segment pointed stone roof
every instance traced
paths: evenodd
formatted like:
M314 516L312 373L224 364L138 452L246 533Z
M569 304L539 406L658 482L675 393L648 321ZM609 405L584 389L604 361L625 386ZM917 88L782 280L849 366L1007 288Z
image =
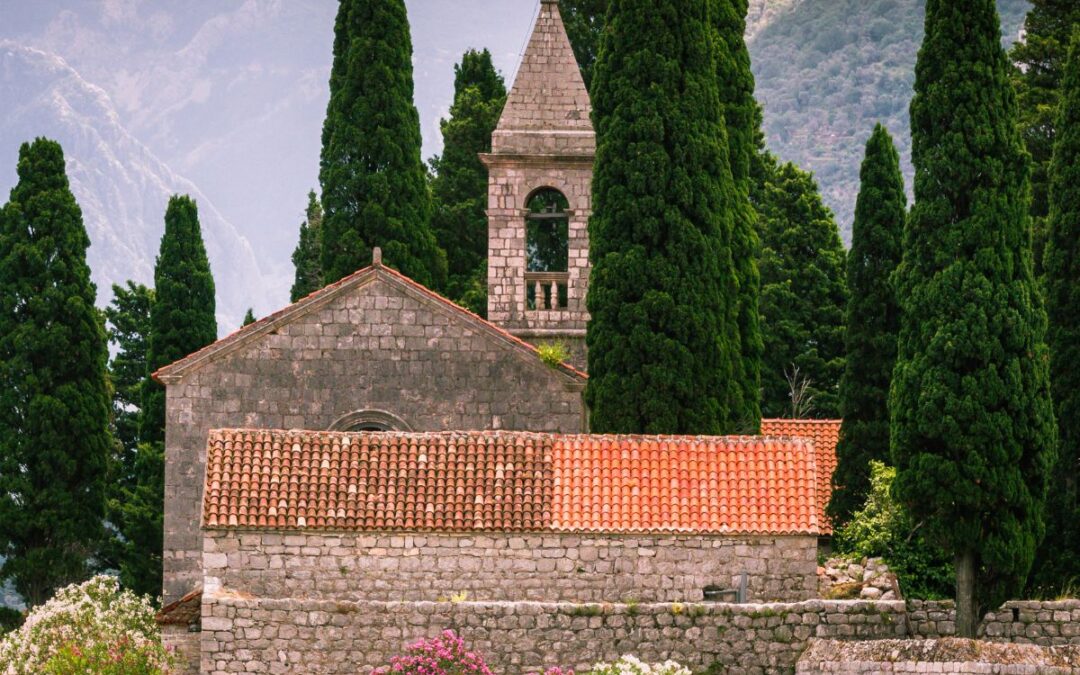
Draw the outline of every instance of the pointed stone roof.
M492 154L528 155L533 154L592 155L595 151L595 136L590 118L591 103L555 0L541 0L540 9L533 31L497 127L493 135Z

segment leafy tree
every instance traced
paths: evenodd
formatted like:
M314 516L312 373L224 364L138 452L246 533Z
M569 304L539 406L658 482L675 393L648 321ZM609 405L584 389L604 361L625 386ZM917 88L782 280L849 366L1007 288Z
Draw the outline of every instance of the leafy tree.
M587 332L589 379L586 395L592 413L591 426L596 432L721 433L732 430L734 413L726 404L731 400L733 347L725 341L730 332L727 290L734 274L730 248L731 206L736 199L717 84L715 51L708 4L670 0L629 0L611 6L592 83L597 150L593 187L594 212L589 225L592 270L587 302L591 317Z
M927 0L924 42L916 66L915 95L911 105L915 202L904 231L902 261L894 278L902 313L890 402L892 455L897 467L896 493L915 518L926 522L926 536L954 555L956 575L957 635L973 638L981 609L997 604L1021 589L1044 531L1043 506L1055 453L1055 430L1050 395L1045 313L1033 274L1027 157L1018 127L1015 93L1008 80L1009 62L998 40L998 16L992 0Z
M840 412L843 419L837 449L837 466L832 478L833 489L828 511L835 526L846 522L865 499L869 485L870 460L885 461L889 455L889 428L888 393L895 361L899 311L890 278L900 261L902 232L906 216L906 199L897 151L887 130L879 124L875 128L868 142L861 170L861 189L857 200L851 247L847 259L847 282L850 293L846 313L846 349L845 368L840 387Z
M242 326L246 326L251 324L255 322L256 318L253 313L253 308L248 308L243 319Z
M844 368L844 311L848 296L844 272L845 254L832 213L823 204L813 177L790 163L773 168L771 156L758 159L765 181L759 197L758 210L762 249L759 265L761 277L760 313L765 348L762 363L762 415L769 417L783 417L792 415L792 391L798 387L806 389L799 414L831 419L839 414L839 384ZM807 407L807 396L812 400L812 407ZM797 371L799 382L793 381Z
M89 243L80 208L70 190L61 145L41 137L19 148L18 182L0 213L0 360L0 492L0 553L7 558L0 570L0 580L10 579L30 607L44 602L59 587L88 576L88 560L102 542L108 460L113 444L109 429L110 398L106 373L107 347L102 317L94 305L96 293L85 258Z
M737 198L733 205L732 242L732 256L735 266L735 287L729 290L737 299L731 319L738 330L732 340L740 355L735 359L733 379L738 383L732 405L738 432L755 433L760 429L761 410L760 406L761 366L763 346L759 310L760 277L757 262L759 243L756 215L750 200L751 165L756 149L756 137L760 132L760 110L754 98L754 78L750 68L750 56L744 38L748 0L718 0L712 7L714 24L718 39L717 74L728 139L729 157Z
M133 281L128 281L126 287L113 284L113 301L104 311L107 322L108 338L117 350L109 363L109 372L113 388L113 424L115 437L125 453L134 451L138 443L141 414L145 385L148 379L147 355L150 327L150 312L154 297L154 290Z
M1072 0L1033 0L1024 25L1024 39L1015 45L1009 56L1018 67L1012 71L1012 79L1017 91L1019 107L1019 122L1026 147L1032 158L1032 197L1031 212L1034 222L1035 233L1036 273L1041 276L1042 249L1046 239L1046 221L1049 211L1049 169L1054 142L1059 129L1057 125L1061 85L1068 53L1070 36L1074 27L1080 24L1080 4Z
M1062 79L1061 98L1050 178L1049 238L1045 258L1047 307L1050 321L1048 334L1052 393L1056 409L1059 437L1059 457L1048 502L1048 530L1053 535L1046 538L1036 560L1033 585L1045 592L1058 591L1064 585L1080 580L1080 466L1080 376L1076 365L1080 360L1080 215L1080 30L1074 33L1069 60Z
M442 288L446 278L446 260L430 228L431 206L425 169L420 157L421 139L418 114L413 102L412 47L404 0L341 0L336 21L328 108L323 128L320 170L324 216L322 228L322 263L324 282L331 283L371 263L371 247L382 247L385 262L427 287Z
M590 91L595 64L605 23L605 16L611 0L559 0L560 14L562 18L586 87Z
M322 208L315 191L311 190L308 195L308 202L305 221L301 224L298 244L292 255L292 261L295 269L294 280L290 293L290 302L295 302L324 286L321 261L322 249L322 223L323 217Z
M196 203L187 195L171 197L165 215L165 230L155 268L155 297L150 314L150 336L147 355L147 368L150 373L211 343L216 339L215 288L201 233ZM133 463L136 480L117 502L118 526L126 541L126 548L121 565L121 582L138 592L156 595L161 590L164 483L165 388L152 380L145 385L140 440Z
M203 240L195 201L185 195L171 197L165 215L165 229L155 267L155 298L150 315L151 328L147 358L148 373L153 372L215 341L217 335L215 286ZM159 384L149 381L144 392L143 418L140 433L141 440L148 443L164 443L165 417L165 389Z
M469 50L455 67L455 94L449 118L440 121L444 144L443 154L430 162L435 173L432 185L435 207L432 223L439 245L446 251L448 266L447 296L478 314L486 316L486 269L483 264L487 258L488 226L486 212L488 192L488 173L479 158L479 153L490 152L492 134L498 122L506 97L505 83L493 66L490 53L486 49L480 52ZM478 287L485 291L481 294L473 292Z
M893 493L896 470L873 458L867 465L868 484L863 503L857 508L844 526L836 530L833 543L837 553L857 558L882 557L897 576L900 587L908 598L943 599L949 596L954 583L954 575L950 555L925 540L921 533L922 523L916 522L896 499Z

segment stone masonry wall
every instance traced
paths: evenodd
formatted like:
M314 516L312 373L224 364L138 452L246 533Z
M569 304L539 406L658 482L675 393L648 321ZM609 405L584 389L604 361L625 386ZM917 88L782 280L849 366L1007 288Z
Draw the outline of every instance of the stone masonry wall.
M478 320L469 319L381 272L371 281L335 296L311 312L258 337L236 351L193 370L167 386L167 404L164 569L164 602L171 602L201 583L202 538L199 530L207 435L210 428L284 428L327 429L346 414L362 410L382 410L396 415L416 431L505 429L577 433L584 430L581 382L548 367L536 357L481 328Z
M727 673L793 673L796 662L811 637L872 640L906 635L904 602L815 601L787 604L734 605L723 603L560 604L556 603L396 602L246 599L231 593L204 597L201 672L215 674L238 672L281 673L367 673L385 664L407 644L450 628L461 635L470 648L480 653L498 675L542 672L545 666L562 665L584 673L597 660L614 660L627 652L649 662L671 658L699 672L717 661Z
M701 601L705 585L733 588L744 570L748 575L749 599L794 601L813 597L816 592L816 542L813 536L738 537L674 536L592 536L560 534L384 535L345 533L279 533L206 530L204 553L205 587L217 586L260 597L287 597L328 600L435 601L463 595L471 601L623 602Z
M997 610L986 614L976 633L980 639L998 642L1030 643L1045 646L1067 645L1080 645L1080 600L1062 600L1058 601L1008 601ZM941 638L955 635L955 610L953 601L928 601L910 600L908 604L908 619L911 635L926 638Z

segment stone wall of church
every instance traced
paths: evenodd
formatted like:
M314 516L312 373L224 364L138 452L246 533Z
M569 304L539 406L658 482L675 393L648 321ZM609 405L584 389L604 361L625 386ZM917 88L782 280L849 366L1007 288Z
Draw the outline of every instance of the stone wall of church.
M478 323L399 283L378 279L333 298L310 313L259 336L230 354L195 369L167 387L167 406L164 569L164 602L171 602L201 583L202 536L199 528L207 435L211 428L282 428L327 429L343 416L362 409L392 412L415 431L503 429L577 433L584 431L583 382L544 365L539 358L480 328Z
M262 597L289 597L318 599L438 601L454 598L484 601L612 602L692 602L702 600L705 587L733 588L746 571L750 601L793 601L816 595L816 538L812 536L728 536L520 534L413 534L293 533L223 530L205 532L204 564L207 587L217 586Z

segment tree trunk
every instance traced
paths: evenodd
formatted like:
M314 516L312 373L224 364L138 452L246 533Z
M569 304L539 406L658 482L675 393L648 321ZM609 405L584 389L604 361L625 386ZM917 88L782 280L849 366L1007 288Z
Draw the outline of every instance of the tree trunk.
M976 575L975 554L971 551L964 551L956 554L954 561L956 577L956 594L955 598L956 610L955 624L957 637L975 639L978 622L978 605L976 597Z

